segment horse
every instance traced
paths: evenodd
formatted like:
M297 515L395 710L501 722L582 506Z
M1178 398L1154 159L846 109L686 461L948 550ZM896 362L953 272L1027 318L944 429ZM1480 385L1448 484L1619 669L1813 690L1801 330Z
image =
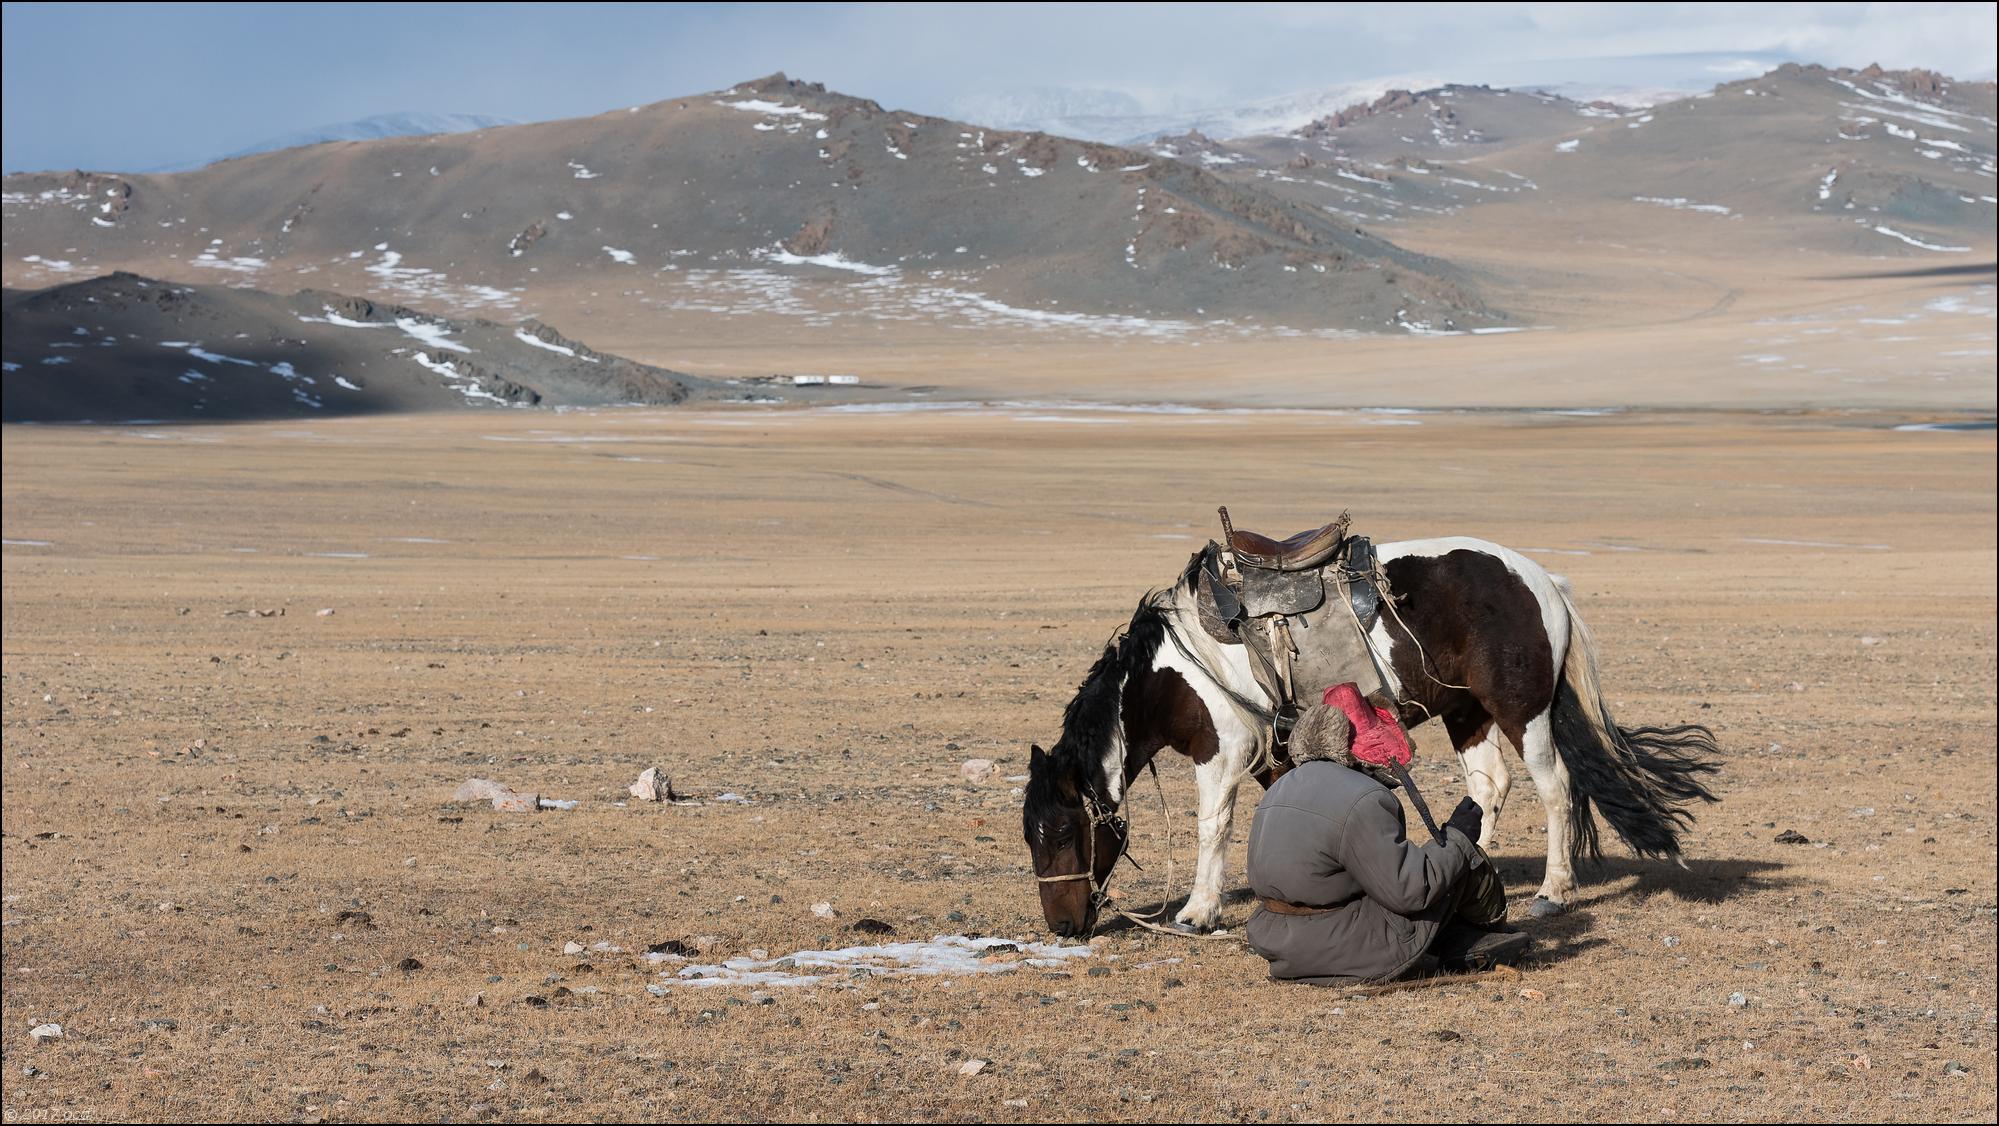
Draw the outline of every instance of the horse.
M1503 748L1510 747L1524 762L1547 812L1547 857L1543 881L1528 909L1535 918L1557 915L1575 903L1577 863L1602 856L1594 809L1638 856L1679 861L1681 833L1693 824L1690 803L1718 801L1701 778L1718 771L1714 734L1702 725L1619 727L1599 687L1597 648L1567 582L1512 549L1465 536L1377 544L1377 557L1396 601L1365 633L1403 726L1438 718L1461 759L1470 794L1486 811L1478 844L1488 850L1513 780ZM1118 812L1136 776L1167 746L1192 759L1198 790L1196 869L1191 894L1174 918L1179 929L1208 933L1219 926L1226 855L1240 783L1252 776L1266 789L1288 766L1258 754L1273 703L1259 686L1242 645L1218 642L1197 621L1197 582L1219 546L1212 542L1193 556L1178 582L1143 597L1127 626L1112 638L1064 710L1060 737L1050 751L1032 745L1022 820L1046 923L1057 936L1088 934L1095 926L1112 870L1124 853L1129 833Z

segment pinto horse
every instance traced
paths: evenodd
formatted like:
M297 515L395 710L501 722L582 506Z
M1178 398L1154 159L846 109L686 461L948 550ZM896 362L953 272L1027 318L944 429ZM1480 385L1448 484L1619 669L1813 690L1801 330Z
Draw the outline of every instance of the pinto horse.
M1546 808L1548 848L1544 879L1529 909L1536 916L1556 915L1574 902L1577 861L1602 856L1592 806L1639 856L1678 859L1680 834L1693 821L1687 803L1717 800L1700 778L1716 771L1714 735L1702 725L1622 728L1615 723L1599 688L1595 646L1566 582L1513 550L1477 539L1454 537L1378 544L1378 559L1398 602L1367 634L1405 727L1437 717L1462 759L1471 795L1486 811L1478 844L1488 849L1513 779L1503 747L1521 756ZM1060 936L1093 929L1109 876L1127 845L1127 831L1118 811L1134 778L1167 746L1193 759L1198 789L1198 849L1193 891L1175 919L1185 929L1212 931L1219 923L1226 852L1240 782L1253 776L1267 789L1284 767L1256 761L1270 706L1241 645L1219 643L1198 624L1196 580L1217 546L1196 553L1178 582L1143 598L1127 627L1109 643L1065 710L1061 735L1051 751L1033 746L1022 818L1047 925Z

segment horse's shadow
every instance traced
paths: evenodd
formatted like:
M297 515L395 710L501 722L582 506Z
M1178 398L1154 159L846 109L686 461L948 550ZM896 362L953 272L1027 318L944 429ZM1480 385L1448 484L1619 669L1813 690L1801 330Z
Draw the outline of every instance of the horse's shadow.
M1685 902L1720 904L1747 895L1791 887L1801 882L1799 877L1775 874L1788 866L1774 861L1731 859L1691 859L1680 863L1624 857L1608 857L1596 862L1585 862L1578 867L1582 883L1576 906L1606 905L1621 900L1644 901L1663 893ZM1514 886L1525 884L1532 888L1544 859L1536 857L1494 857L1494 862L1503 878ZM1636 877L1629 885L1612 886L1627 877Z
M1581 873L1586 881L1571 909L1553 918L1519 920L1538 940L1531 960L1546 965L1564 962L1590 950L1610 944L1610 939L1593 936L1598 911L1626 901L1641 904L1662 893L1684 902L1719 904L1746 895L1792 887L1804 882L1800 877L1778 874L1788 865L1772 861L1691 859L1682 866L1668 862L1615 857L1584 866ZM1497 856L1492 859L1507 885L1516 916L1537 888L1543 857ZM1154 902L1130 910L1167 926L1186 899L1180 898L1163 904ZM1119 915L1100 921L1098 933L1120 933L1140 930L1137 924ZM1256 900L1254 890L1240 886L1223 894L1224 907L1238 907ZM1230 922L1229 929L1239 931L1240 923Z

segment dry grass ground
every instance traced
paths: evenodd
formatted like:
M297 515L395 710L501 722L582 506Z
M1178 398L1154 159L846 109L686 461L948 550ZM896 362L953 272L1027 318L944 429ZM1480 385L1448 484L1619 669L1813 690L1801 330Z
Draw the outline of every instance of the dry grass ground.
M909 415L501 413L205 429L8 429L4 445L5 1119L120 1118L1322 1119L1993 1119L1995 1031L1994 436L1893 432L1860 417L1442 415L1394 426L1363 416ZM1017 775L1111 629L1205 537L1217 501L1250 526L1285 533L1347 507L1377 540L1466 532L1532 550L1574 579L1626 722L1709 722L1728 751L1722 803L1703 812L1684 869L1611 859L1572 914L1547 924L1525 981L1368 997L1268 984L1260 961L1236 945L1116 931L1070 975L848 981L749 1004L747 990L668 988L636 952L662 939L702 940L714 956L864 942L841 927L871 916L907 935L1040 936L1010 787L961 784L955 767L976 754ZM1540 810L1523 775L1496 850L1517 906L1540 879ZM474 774L582 802L574 811L510 816L447 801ZM619 808L631 777L655 762L697 797L735 790L751 803ZM1147 797L1134 898L1160 893L1163 825ZM1426 790L1447 808L1460 792L1438 733L1418 731ZM1192 785L1177 759L1164 773L1184 850ZM61 1022L61 1041L30 1042L39 1021ZM626 952L564 957L570 940Z

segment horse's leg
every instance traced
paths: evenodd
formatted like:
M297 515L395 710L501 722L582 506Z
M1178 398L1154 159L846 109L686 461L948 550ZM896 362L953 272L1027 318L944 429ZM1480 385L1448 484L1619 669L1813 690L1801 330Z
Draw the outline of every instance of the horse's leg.
M1469 794L1483 809L1484 815L1478 841L1479 848L1490 851L1495 837L1496 824L1511 788L1512 778L1503 752L1498 725L1489 722L1469 745L1460 744L1460 753L1464 761Z
M1544 880L1530 909L1537 917L1558 914L1572 904L1576 893L1576 882L1571 860L1571 823L1572 795L1570 774L1557 751L1553 736L1549 711L1544 711L1526 724L1521 733L1521 754L1533 779L1546 812L1548 849Z
M1235 803L1246 760L1240 747L1224 747L1195 769L1198 792L1198 835L1196 868L1191 895L1174 920L1204 932L1213 930L1220 922L1222 892Z

